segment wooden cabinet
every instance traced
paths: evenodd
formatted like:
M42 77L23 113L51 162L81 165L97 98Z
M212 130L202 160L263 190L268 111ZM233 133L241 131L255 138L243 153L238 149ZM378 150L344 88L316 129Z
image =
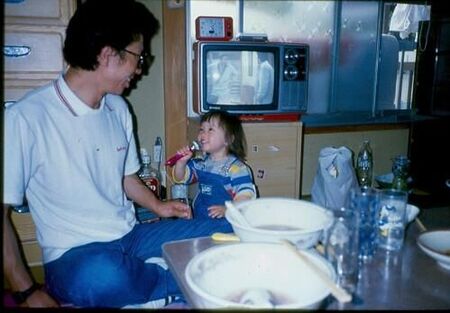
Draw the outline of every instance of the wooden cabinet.
M3 48L4 80L4 100L6 104L17 100L27 92L54 79L64 70L65 64L63 59L62 50L67 24L76 7L76 0L45 0L39 1L26 0L22 1L4 1L4 44Z
M256 184L259 191L260 197L270 197L277 196L295 198L299 198L300 190L301 163L302 147L302 123L291 122L293 123L244 123L243 126L247 141L247 162L252 168Z
M252 169L260 197L282 197L299 198L300 192L302 146L303 130L302 123L298 122L260 123L250 123L244 122L243 127L247 142L247 163ZM188 138L193 139L197 138L199 123L199 118L190 118L188 121ZM195 191L190 190L190 195L195 194Z
M45 25L50 26L60 26L65 28L74 11L76 4L76 0L40 0L8 1L4 0L4 15L6 24L16 24L37 26L41 26Z
M65 68L62 51L66 26L76 7L76 0L25 0L23 1L4 1L4 34L3 57L4 70L3 75L5 105L16 101L31 90L55 79ZM33 267L42 265L42 257L41 250L36 240L36 229L30 214L13 212L11 217L21 241L24 254L29 266ZM36 277L38 281L42 281L43 277ZM36 270L32 268L33 273Z

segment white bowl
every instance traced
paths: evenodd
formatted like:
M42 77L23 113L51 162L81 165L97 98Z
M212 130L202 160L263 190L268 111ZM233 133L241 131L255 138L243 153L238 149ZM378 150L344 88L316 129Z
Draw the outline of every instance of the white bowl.
M235 234L244 242L278 242L284 238L294 243L300 249L307 249L316 245L323 231L331 226L333 222L333 214L328 210L320 206L308 201L285 198L268 197L240 202L235 204L236 208L241 211L244 216L252 227L247 227L238 223L231 215L227 209L225 216L232 226Z
M311 309L319 307L322 300L330 294L329 288L318 277L292 250L282 244L266 243L236 243L213 247L203 251L190 260L186 268L185 275L188 287L193 295L192 299L194 308L306 308ZM317 253L310 251L302 251L308 258L318 266L334 281L336 280L335 272L330 263ZM243 298L252 299L247 304Z
M439 265L448 270L450 270L450 229L441 230L427 231L419 235L417 239L417 243L420 248L429 256L433 258L437 261Z
M380 188L384 189L388 189L392 187L392 184L394 176L392 172L384 174L380 175L379 175L375 177L375 180ZM407 180L407 181L408 186L409 188L413 181L411 177L408 177Z

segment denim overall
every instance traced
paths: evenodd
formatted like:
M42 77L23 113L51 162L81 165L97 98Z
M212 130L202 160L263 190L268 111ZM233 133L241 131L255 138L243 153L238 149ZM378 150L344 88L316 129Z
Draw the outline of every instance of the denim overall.
M222 167L219 174L209 172L201 169L197 169L198 187L198 193L194 201L193 208L193 218L209 218L207 208L213 205L224 205L225 201L232 200L232 195L223 187L226 185L231 183L231 179L229 176L229 170L233 163L238 159L234 157L227 161Z

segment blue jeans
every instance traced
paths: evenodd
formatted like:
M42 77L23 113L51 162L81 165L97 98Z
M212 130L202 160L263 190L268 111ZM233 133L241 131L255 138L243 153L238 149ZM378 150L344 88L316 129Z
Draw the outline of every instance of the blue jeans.
M215 232L233 232L231 226L226 219L210 219L206 220L196 219L189 220L179 219L169 219L153 223L137 224L130 232L120 239L109 242L96 242L73 248L63 254L60 258L44 265L46 282L49 293L59 301L81 307L122 307L126 305L144 303L153 300L164 298L170 295L181 296L181 293L171 273L158 265L144 262L148 257L162 257L162 244L169 241L198 237L208 236Z

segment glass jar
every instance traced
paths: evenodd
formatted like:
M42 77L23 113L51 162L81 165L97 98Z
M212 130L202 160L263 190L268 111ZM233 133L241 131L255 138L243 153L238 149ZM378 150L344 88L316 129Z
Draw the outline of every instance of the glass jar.
M397 155L393 160L392 170L393 174L392 189L400 190L404 191L408 191L408 183L407 183L409 172L410 161L406 156L402 155Z

